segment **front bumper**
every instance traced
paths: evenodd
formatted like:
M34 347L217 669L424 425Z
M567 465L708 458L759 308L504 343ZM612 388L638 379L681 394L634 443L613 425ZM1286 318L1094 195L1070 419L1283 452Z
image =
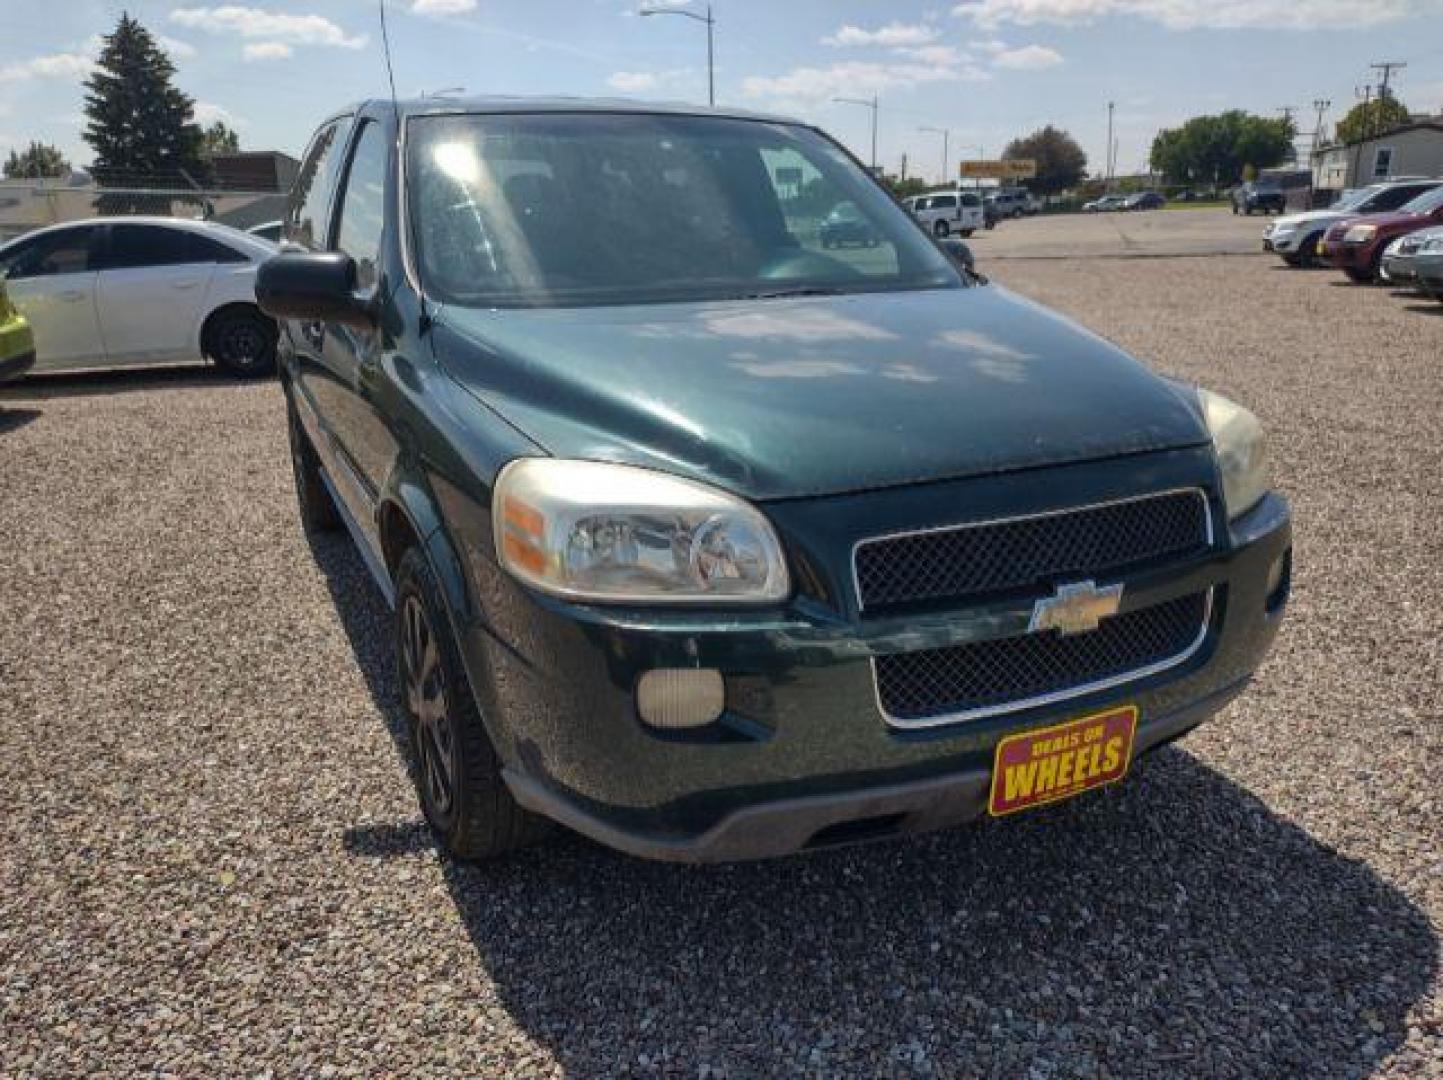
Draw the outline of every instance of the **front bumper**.
M1443 299L1443 252L1419 253L1414 259L1415 285L1421 290L1434 298Z
M1415 256L1389 255L1384 257L1381 266L1382 277L1388 282L1398 284L1412 284L1416 278L1416 272L1414 266Z
M1347 242L1340 240L1326 239L1321 243L1320 254L1329 264L1339 269L1347 269L1364 270L1370 267L1373 244L1366 242Z
M34 365L36 360L36 352L32 349L28 351L0 358L0 383L17 380L24 376Z
M1274 494L1230 527L1207 555L1183 567L1127 577L1125 611L1213 587L1219 599L1203 647L1180 666L1128 684L1005 715L908 731L887 724L877 703L871 658L996 635L1030 612L1030 601L909 616L863 618L849 592L851 523L864 508L874 536L889 532L888 516L915 522L963 504L992 517L992 503L1028 514L1030 501L1079 505L1149 488L1164 490L1212 478L1211 451L1174 451L1143 459L1052 470L1048 485L1002 477L767 507L816 586L781 612L658 612L571 605L524 591L462 536L486 619L462 634L467 663L509 784L519 802L614 847L651 857L698 861L770 856L881 833L909 832L967 820L983 814L994 749L1002 737L1123 703L1139 706L1138 754L1195 725L1238 692L1261 660L1280 624L1286 589L1269 604L1267 575L1292 546L1288 504ZM658 667L711 667L725 673L728 709L719 722L692 733L663 733L644 726L635 712L634 689L642 673Z

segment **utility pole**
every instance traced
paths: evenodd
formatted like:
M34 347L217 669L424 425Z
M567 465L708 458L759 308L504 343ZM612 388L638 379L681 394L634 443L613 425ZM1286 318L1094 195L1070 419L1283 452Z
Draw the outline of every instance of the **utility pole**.
M714 69L714 45L713 40L715 22L710 4L708 4L704 15L675 8L643 7L636 13L641 16L674 15L688 18L706 25L707 31L708 104L715 106Z
M870 99L836 97L832 99L834 102L858 105L871 109L871 158L870 162L871 170L875 175L877 159L876 155L879 100L876 94Z
M1115 160L1113 128L1114 128L1114 115L1115 103L1110 100L1107 104L1108 112L1107 160L1106 169L1106 186L1109 191L1112 183Z
M1372 69L1378 70L1382 73L1379 89L1379 100L1386 99L1389 95L1389 85L1392 72L1396 70L1401 70L1407 67L1406 62L1396 62L1387 61L1372 63L1368 66Z
M940 182L944 184L948 182L949 174L949 163L950 159L949 148L950 130L941 128L926 126L922 126L917 129L922 132L942 135L943 150L942 155L942 168Z
M1372 99L1372 85L1365 85L1360 95L1355 87L1355 95L1363 98L1363 106L1364 130L1355 144L1352 169L1352 174L1348 179L1347 187L1355 187L1360 186L1358 182L1361 150L1363 142L1369 137L1370 104Z
M903 152L901 156L900 181L905 182L907 178L908 156L906 152Z
M1318 98L1313 100L1312 105L1316 112L1316 120L1309 159L1310 173L1310 189L1316 189L1319 169L1319 151L1322 140L1323 124L1323 118L1327 110L1332 104L1330 100Z

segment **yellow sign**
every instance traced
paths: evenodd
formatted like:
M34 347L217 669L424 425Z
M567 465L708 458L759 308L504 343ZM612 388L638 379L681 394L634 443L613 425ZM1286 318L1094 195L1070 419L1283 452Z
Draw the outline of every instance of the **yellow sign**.
M960 163L960 174L962 178L976 179L989 178L1008 180L1030 179L1036 177L1036 161L1032 159L1000 159L996 160L965 160Z

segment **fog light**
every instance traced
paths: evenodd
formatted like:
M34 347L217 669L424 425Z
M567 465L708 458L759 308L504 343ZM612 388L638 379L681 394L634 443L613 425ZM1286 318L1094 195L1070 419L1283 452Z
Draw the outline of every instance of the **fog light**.
M725 707L725 690L721 673L714 669L656 669L643 674L637 686L637 708L643 720L654 727L673 730L699 727L712 722L720 716Z

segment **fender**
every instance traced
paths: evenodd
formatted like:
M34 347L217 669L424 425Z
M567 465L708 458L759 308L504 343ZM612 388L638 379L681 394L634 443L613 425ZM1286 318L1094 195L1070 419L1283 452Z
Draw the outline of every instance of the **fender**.
M377 516L387 568L392 573L401 553L391 548L396 538L394 525L387 522L388 514L399 513L409 529L418 539L443 592L454 629L459 637L476 616L458 553L448 534L437 502L419 467L407 455L396 462L378 499Z

